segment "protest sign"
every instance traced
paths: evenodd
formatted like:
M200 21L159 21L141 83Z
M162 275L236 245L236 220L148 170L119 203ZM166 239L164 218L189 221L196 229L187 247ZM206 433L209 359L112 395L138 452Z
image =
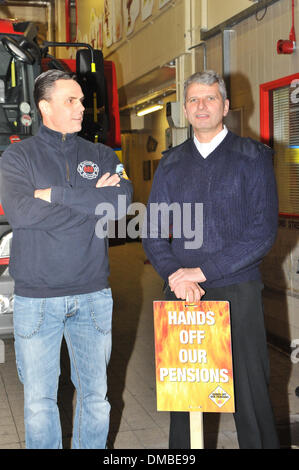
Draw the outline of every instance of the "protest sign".
M230 320L229 303L225 301L202 301L196 304L188 304L183 301L154 301L155 348L157 400L157 410L163 411L214 412L234 412L234 394Z

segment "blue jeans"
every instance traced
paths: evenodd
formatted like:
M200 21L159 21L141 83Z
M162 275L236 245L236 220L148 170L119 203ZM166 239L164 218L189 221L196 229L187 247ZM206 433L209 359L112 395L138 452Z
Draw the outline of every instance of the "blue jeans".
M71 378L77 392L77 398L73 434L72 449L105 449L109 426L110 406L107 400L107 366L110 358L111 348L112 298L111 289L104 289L98 292L65 297L43 298L30 298L15 296L14 309L14 326L16 361L20 379L24 386L24 412L26 448L35 449L53 449L62 448L61 428L57 400L58 383L60 372L60 353L63 334L68 348L71 366Z

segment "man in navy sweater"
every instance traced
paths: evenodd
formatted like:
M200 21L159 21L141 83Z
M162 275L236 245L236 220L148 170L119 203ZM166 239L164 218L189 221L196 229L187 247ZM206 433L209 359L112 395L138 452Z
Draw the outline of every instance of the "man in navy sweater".
M213 71L193 74L185 83L185 115L193 129L194 137L164 153L155 175L148 203L146 232L143 239L144 248L151 263L167 284L166 300L187 299L192 302L201 300L225 300L230 301L236 411L234 415L240 448L279 448L278 440L268 391L269 369L261 293L262 287L259 264L274 242L277 230L278 208L276 186L272 165L272 151L264 145L249 138L241 138L229 131L223 123L223 118L228 114L229 106L224 81ZM186 221L173 215L171 222L171 244L159 220L150 209L162 203L165 209L178 204L184 216L184 203L191 204L193 217L190 229L186 231ZM174 448L190 448L189 413L171 412L169 447ZM196 211L196 206L202 204L203 212ZM165 220L162 209L161 220ZM195 237L202 239L199 244Z
M51 70L40 75L36 80L34 94L43 122L37 135L10 146L2 155L0 167L1 181L1 200L7 217L13 229L13 238L10 263L10 272L15 281L14 328L16 358L19 375L24 387L24 411L26 448L53 449L62 447L61 430L57 400L57 392L60 369L60 351L63 334L67 342L71 365L71 377L77 392L77 400L73 434L73 448L105 448L109 424L110 405L107 399L107 381L106 372L111 350L112 298L108 280L109 270L107 237L99 236L105 230L97 230L99 206L118 211L118 197L125 198L128 206L132 195L132 185L119 170L121 165L113 150L102 144L94 144L79 137L84 110L82 89L72 75L56 70Z

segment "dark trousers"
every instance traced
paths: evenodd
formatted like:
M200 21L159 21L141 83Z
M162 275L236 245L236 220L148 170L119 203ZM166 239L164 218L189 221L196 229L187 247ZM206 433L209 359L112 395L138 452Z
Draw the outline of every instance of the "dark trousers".
M268 391L269 377L269 366L261 292L264 285L257 280L243 283L219 288L208 289L202 300L225 300L230 302L233 365L235 398L235 411L234 416L240 449L279 449L279 443L274 421L273 413ZM190 449L190 435L189 412L171 412L170 423L169 449ZM178 300L168 287L166 291L166 300Z

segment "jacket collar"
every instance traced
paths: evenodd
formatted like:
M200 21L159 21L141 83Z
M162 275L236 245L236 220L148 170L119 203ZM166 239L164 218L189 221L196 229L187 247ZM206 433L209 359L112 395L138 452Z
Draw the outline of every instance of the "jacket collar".
M41 138L49 143L54 144L60 144L65 141L70 141L76 138L77 137L77 133L71 133L63 134L47 127L43 124L42 123L37 134Z

